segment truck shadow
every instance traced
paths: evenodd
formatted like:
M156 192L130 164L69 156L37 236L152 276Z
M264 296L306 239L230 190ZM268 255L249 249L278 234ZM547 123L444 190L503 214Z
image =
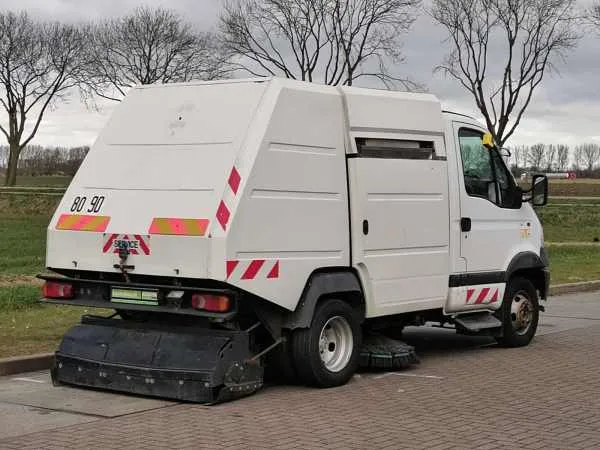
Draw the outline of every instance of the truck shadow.
M439 328L426 326L424 327L406 327L402 334L402 341L414 347L420 359L430 356L437 355L441 356L445 354L468 351L485 346L493 346L497 345L494 338L486 336L468 336L459 334L452 328Z

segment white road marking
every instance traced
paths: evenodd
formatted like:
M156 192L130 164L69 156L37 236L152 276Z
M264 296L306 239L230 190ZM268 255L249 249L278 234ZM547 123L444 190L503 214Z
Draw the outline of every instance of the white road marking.
M24 378L12 378L13 381L21 381L37 383L46 383L46 381L33 379L29 378L26 378L22 377Z
M419 378L436 379L444 379L444 377L437 376L433 375L429 375L409 374L403 373L389 372L391 373L386 373L382 375L374 377L376 379L381 379L388 376L392 375L396 376L415 377Z

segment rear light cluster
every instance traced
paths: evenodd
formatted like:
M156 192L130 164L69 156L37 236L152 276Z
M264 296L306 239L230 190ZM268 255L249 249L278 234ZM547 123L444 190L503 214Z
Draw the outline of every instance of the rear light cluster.
M202 310L213 312L227 312L230 308L230 300L227 296L223 296L204 294L197 293L192 295L192 308Z
M74 296L74 288L72 284L68 283L59 282L53 281L46 281L43 286L42 291L44 298L53 299L72 299Z

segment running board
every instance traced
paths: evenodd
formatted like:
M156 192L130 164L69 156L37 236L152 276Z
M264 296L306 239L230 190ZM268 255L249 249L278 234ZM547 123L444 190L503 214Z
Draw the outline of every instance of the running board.
M470 314L460 315L453 318L457 326L457 331L465 333L480 333L484 331L500 330L502 326L502 322L490 312L479 312Z

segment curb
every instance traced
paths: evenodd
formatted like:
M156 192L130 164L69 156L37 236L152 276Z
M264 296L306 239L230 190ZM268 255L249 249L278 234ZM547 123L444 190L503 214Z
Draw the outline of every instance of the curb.
M51 368L54 363L54 353L42 353L44 354L39 354L24 356L20 356L5 358L0 358L0 376L12 375L20 373L47 370Z
M568 294L588 292L600 290L600 280L593 281L573 283L550 286L549 292L549 296L558 296Z

